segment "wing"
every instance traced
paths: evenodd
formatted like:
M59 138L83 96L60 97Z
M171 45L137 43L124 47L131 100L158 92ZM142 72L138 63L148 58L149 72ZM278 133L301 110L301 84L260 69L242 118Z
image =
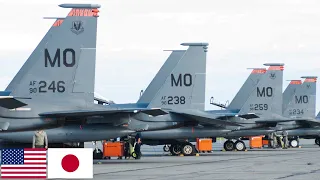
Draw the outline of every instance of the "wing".
M21 107L28 105L18 100L18 97L8 96L0 96L0 106L7 109L13 109Z
M220 125L239 126L243 126L237 123L226 120L222 120L217 118L221 116L215 116L214 114L208 113L204 111L194 110L170 110L169 113L185 117L198 122L201 124L201 123L215 125Z
M136 113L141 112L154 116L162 115L167 114L167 112L163 110L156 108L152 109L148 108L125 108L121 109L112 109L92 110L82 110L62 111L57 111L41 113L40 112L39 116L46 117L54 118L69 117L86 117L93 116L106 115L118 113Z

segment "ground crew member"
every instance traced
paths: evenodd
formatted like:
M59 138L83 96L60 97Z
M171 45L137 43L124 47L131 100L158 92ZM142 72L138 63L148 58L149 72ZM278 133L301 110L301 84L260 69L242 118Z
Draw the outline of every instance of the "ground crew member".
M283 145L284 143L283 149L287 149L288 145L288 133L285 129L282 133L283 139Z
M36 131L33 137L33 143L32 147L35 148L46 148L47 150L48 146L48 140L46 132L42 130L37 130L39 131Z
M142 133L138 132L135 137L136 144L135 145L135 152L137 155L137 159L140 159L141 157L141 151L140 150L142 141L141 140L141 134Z
M274 132L272 133L273 139L272 138L273 144L273 148L275 149L276 148L278 143L277 142L277 136L276 132Z
M124 153L125 159L130 158L131 154L130 156L130 139L127 135L127 137L123 138L124 146Z
M275 147L274 140L274 134L272 133L270 133L269 136L270 147L273 148Z
M282 136L277 134L276 136L277 142L279 147L282 148L283 146Z

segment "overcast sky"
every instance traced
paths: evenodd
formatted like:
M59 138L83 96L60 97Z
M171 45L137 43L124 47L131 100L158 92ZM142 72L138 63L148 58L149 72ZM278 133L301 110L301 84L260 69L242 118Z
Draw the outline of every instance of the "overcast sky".
M278 62L285 63L284 80L291 79L297 79L305 75L320 75L320 1L316 0L195 0L100 0L93 1L75 0L62 1L58 0L0 0L1 11L0 46L0 58L1 62L0 79L0 88L4 90L14 76L53 23L53 20L44 20L43 17L52 16L66 16L69 10L56 6L62 3L96 3L101 4L100 15L98 22L97 58L96 73L96 92L106 98L113 100L117 103L131 103L137 101L141 89L145 89L170 54L163 49L186 49L179 43L186 42L209 42L207 60L206 109L217 109L209 104L210 97L214 96L216 100L222 103L233 98L250 73L246 68L251 67L262 67L265 62ZM284 88L288 85L288 81L284 81ZM320 98L316 98L319 106Z

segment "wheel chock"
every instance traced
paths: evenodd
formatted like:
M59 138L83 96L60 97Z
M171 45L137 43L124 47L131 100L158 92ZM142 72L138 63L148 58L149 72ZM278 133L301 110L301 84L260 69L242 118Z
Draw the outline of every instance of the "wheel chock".
M196 153L196 156L200 156L200 154L198 153Z
M247 152L249 150L245 149L244 151Z
M181 154L180 154L181 157L185 155Z
M301 146L300 146L297 148L301 148Z
M97 164L103 164L101 162L97 162Z

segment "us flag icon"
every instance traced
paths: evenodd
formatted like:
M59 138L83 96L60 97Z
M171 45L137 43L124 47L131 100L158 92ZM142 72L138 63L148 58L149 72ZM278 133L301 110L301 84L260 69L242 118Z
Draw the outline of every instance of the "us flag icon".
M42 148L19 148L15 149L1 149L1 179L7 178L22 179L36 179L40 178L41 179L45 179L47 175L47 163L46 156L47 158L47 153L46 149Z
M48 148L48 161L47 178L50 179L60 178L71 179L93 179L93 152L92 148Z

